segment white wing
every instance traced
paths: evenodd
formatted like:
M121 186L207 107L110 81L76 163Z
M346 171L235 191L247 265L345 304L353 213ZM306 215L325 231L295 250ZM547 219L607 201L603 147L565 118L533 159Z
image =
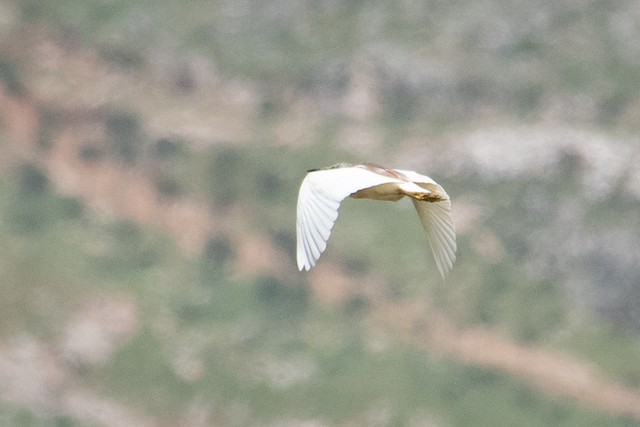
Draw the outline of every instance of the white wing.
M437 186L440 191L446 195L446 193L443 188L436 183L433 179L425 175L422 175L413 171L405 170L396 170L403 174L413 182L417 184L431 184ZM424 187L427 188L429 187Z
M445 197L445 200L437 202L431 202L412 200L417 211L428 238L438 269L442 277L445 278L451 269L456 258L456 253L457 247L455 230L451 215L451 204L448 196L444 189L431 178L412 171L398 170L419 186Z
M412 199L428 238L429 243L433 253L437 267L442 277L445 278L451 269L456 258L456 252L457 248L455 230L451 217L450 203L449 199L437 202L433 202L419 201Z
M340 203L343 199L359 190L386 183L402 182L394 178L380 175L359 167L338 168L314 171L307 174L300 187L297 206L297 260L298 268L308 270L313 267L326 247L326 243L338 214Z

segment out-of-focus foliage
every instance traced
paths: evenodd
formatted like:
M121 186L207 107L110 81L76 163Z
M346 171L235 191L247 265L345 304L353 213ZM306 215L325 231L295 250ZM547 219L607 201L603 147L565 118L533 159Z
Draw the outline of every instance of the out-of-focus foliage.
M524 425L628 425L622 420L601 417L569 405L554 403L537 395L503 375L432 357L387 337L376 337L352 314L311 306L306 288L297 283L285 283L271 276L238 282L225 275L210 274L206 283L199 282L193 263L182 258L171 246L161 245L149 233L125 223L101 225L82 217L70 218L54 208L61 200L49 194L39 194L41 206L48 208L46 227L25 237L6 225L7 204L2 207L2 236L14 249L3 251L3 336L27 332L55 342L60 327L70 321L73 309L87 293L111 289L133 294L140 307L141 329L105 363L71 373L77 385L96 388L114 400L167 419L178 419L187 404L204 400L217 409L208 420L215 424L249 424L310 417L332 424L354 419L363 426L378 421L400 426L418 420L450 423L454 425L509 423ZM13 424L48 425L56 420L41 416L39 412L3 405L2 418ZM2 191L4 201L16 195L6 179ZM18 266L24 262L40 268L27 273ZM206 253L227 253L218 242ZM25 195L13 199L16 204L28 203ZM77 425L73 418L61 416L70 425ZM167 320L175 324L172 328L161 327Z
M298 1L282 0L269 2L197 1L185 5L162 0L147 8L141 2L64 0L53 3L26 0L18 3L21 15L26 22L43 23L69 33L70 37L100 46L105 60L127 67L163 61L163 55L176 55L178 61L192 51L211 57L224 74L249 79L262 87L268 105L288 104L290 91L324 97L330 104L345 94L354 65L376 76L390 120L408 120L427 117L435 123L456 123L485 118L488 111L531 119L552 113L564 120L593 121L605 124L623 122L633 127L633 116L628 116L640 91L636 83L639 52L636 41L640 31L634 23L640 16L634 0L609 3L475 1L375 2Z
M640 386L640 318L637 308L640 297L640 176L637 172L640 54L640 11L634 2L480 2L228 1L160 2L59 0L55 2L21 0L0 8L0 18L13 24L0 31L0 80L9 96L36 102L39 119L30 155L11 138L19 132L7 122L0 129L0 218L0 425L143 425L146 420L178 425L422 425L621 426L638 424L578 399L569 401L539 393L520 377L458 361L423 348L380 321L381 313L414 301L428 301L456 327L494 331L527 348L571 353L637 394ZM307 169L340 161L373 161L423 172L439 180L451 195L459 233L459 258L447 282L439 282L412 205L346 200L320 268L307 275L295 269L295 205L298 186ZM202 245L184 249L173 228L180 221L201 224ZM124 208L117 196L130 188L142 189ZM129 178L119 189L103 185L119 173ZM97 196L72 196L82 180ZM433 325L416 322L409 329L419 335ZM76 137L77 143L61 155L57 147ZM41 40L33 49L15 49L32 41ZM162 211L148 216L145 203ZM76 67L57 66L71 57Z

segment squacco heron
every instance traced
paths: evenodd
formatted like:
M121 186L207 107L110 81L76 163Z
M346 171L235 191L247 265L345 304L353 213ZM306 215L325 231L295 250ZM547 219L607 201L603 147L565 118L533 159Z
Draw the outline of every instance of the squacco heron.
M325 249L333 226L337 218L340 202L348 196L356 199L363 198L385 201L397 201L405 196L411 198L427 236L440 275L445 278L452 268L456 255L456 235L451 216L451 202L445 190L431 178L412 171L391 169L369 163L354 165L341 163L327 168L310 170L300 186L297 207L297 263L300 270L309 270L314 266Z

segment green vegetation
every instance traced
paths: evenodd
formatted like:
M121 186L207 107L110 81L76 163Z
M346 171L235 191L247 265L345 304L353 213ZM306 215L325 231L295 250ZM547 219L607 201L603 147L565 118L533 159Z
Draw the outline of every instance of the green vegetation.
M223 237L214 238L200 260L187 260L157 231L121 221L98 223L74 201L51 194L33 166L19 168L17 178L5 179L1 187L0 232L5 243L2 256L3 282L2 336L8 337L20 331L55 340L58 329L82 298L98 289L132 293L141 311L141 323L134 337L104 365L78 374L76 381L93 387L114 400L164 418L177 420L190 402L206 400L216 407L211 423L244 425L273 422L286 418L317 419L336 425L351 420L363 425L379 422L397 426L426 419L447 425L484 425L563 426L634 425L627 420L604 417L567 402L549 400L503 374L433 357L391 337L382 348L375 347L366 321L367 304L354 311L320 308L312 302L306 285L267 276L234 280L227 273L234 243ZM482 266L463 256L451 280L455 285L433 283L436 301L457 311L455 292L465 292L464 322L499 325L519 340L544 343L560 328L568 328L566 302L548 282L512 283L522 272L498 267ZM569 347L601 365L611 376L635 387L640 374L638 367L625 363L637 354L637 340L620 337L606 338L602 332L571 328L571 338L559 347ZM263 229L284 230L283 219L267 214L275 206L293 206L295 190L275 191L270 201L253 202L253 190L242 181L255 182L271 168L268 162L259 167L256 158L275 158L280 152L264 148L254 155L249 151L235 151L236 170L244 170L237 202L251 206L246 222L256 224L261 217ZM393 250L372 254L393 283L415 283L399 290L399 297L425 293L424 284L402 269L391 267L400 260L425 255L420 233L393 228L373 233L374 242L388 239ZM349 233L350 228L375 229L375 221L394 224L394 215L409 216L415 213L396 207L371 214L364 223L358 204L352 203L356 212L343 214L332 249L334 260L343 252L367 253ZM54 421L4 407L2 415L16 425L76 424L71 420ZM156 325L172 321L176 327L162 332ZM44 292L50 303L43 310L38 295ZM211 159L230 155L212 150ZM474 270L475 280L460 280Z
M53 2L26 0L17 3L24 21L67 30L85 43L98 47L103 59L119 67L140 69L149 63L149 51L162 50L182 61L193 51L211 58L225 75L250 80L264 88L266 105L286 108L285 87L302 94L319 92L328 97L340 96L349 81L346 71L354 57L374 63L383 82L381 87L386 115L391 120L406 122L421 118L436 124L463 125L471 120L482 119L487 108L492 108L514 119L536 120L555 101L568 103L561 108L563 117L580 123L594 121L606 126L621 123L634 129L638 127L626 113L639 93L634 29L624 23L623 17L636 15L632 0L605 6L593 3L579 7L568 1L540 4L485 3L462 0L440 5L431 3L373 2L328 2L300 1L293 5L283 0L270 3L193 0L188 5L158 0L151 8L138 1L94 1L60 0ZM11 65L0 63L0 75L12 82L16 73Z
M91 168L108 163L116 172L135 170L150 178L157 198L168 206L186 199L204 201L215 224L200 254L186 255L166 230L90 209L82 200L60 195L42 159L54 146L58 130L85 117L44 97L36 139L38 152L25 161L3 154L0 195L0 357L7 357L14 342L26 337L41 344L65 380L53 387L85 389L138 414L176 426L199 412L209 425L275 425L313 420L325 425L562 426L630 426L639 424L560 397L544 395L514 376L470 365L419 348L372 319L383 304L427 300L459 328L486 328L527 347L567 353L595 366L606 378L640 393L640 329L637 244L640 239L638 200L624 186L625 175L604 198L595 200L584 191L585 159L569 150L541 171L494 179L472 164L449 171L451 133L470 127L554 119L575 127L637 130L638 66L629 29L614 24L632 9L631 2L593 4L588 12L567 1L536 5L538 14L531 18L530 7L503 2L316 2L158 1L151 7L139 1L13 1L20 26L54 40L50 49L62 58L75 50L96 53L92 60L144 87L161 86L182 105L194 104L215 85L241 85L256 105L241 140L190 141L180 131L164 136L152 124L156 98L141 103L107 100L86 116L100 130L78 143L76 160ZM346 200L322 261L343 272L355 286L339 304L319 304L307 275L295 272L295 207L298 186L307 169L343 161L412 160L405 147L426 163L456 202L472 204L480 213L459 236L459 259L446 283L437 278L424 235L411 204ZM63 358L66 327L91 296L107 294L128 297L137 310L134 331L102 362L77 366ZM0 425L80 426L84 420L39 407L39 401L0 400ZM33 59L0 37L0 80L12 97L29 93ZM244 240L257 235L286 256L270 272L243 272L238 258L248 256ZM344 99L361 80L371 79L379 104L369 120L344 114ZM380 141L364 147L345 144L345 131L365 128ZM299 146L280 139L281 132L313 118ZM197 66L203 58L215 67L214 85ZM11 132L0 126L0 149L4 149ZM235 92L222 92L224 109Z

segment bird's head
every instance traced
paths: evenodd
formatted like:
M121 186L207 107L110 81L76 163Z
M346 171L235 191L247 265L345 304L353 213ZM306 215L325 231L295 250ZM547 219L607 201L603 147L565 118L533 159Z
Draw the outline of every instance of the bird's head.
M331 169L346 168L354 166L348 163L343 162L330 166L322 168L311 169L306 172L311 172L323 170L329 170Z

